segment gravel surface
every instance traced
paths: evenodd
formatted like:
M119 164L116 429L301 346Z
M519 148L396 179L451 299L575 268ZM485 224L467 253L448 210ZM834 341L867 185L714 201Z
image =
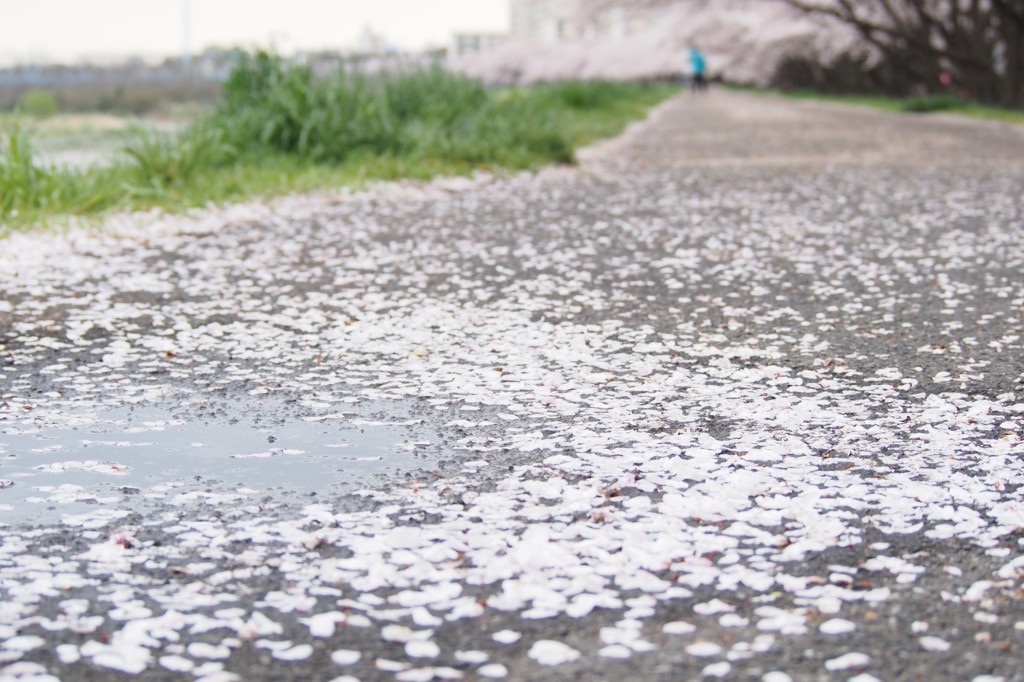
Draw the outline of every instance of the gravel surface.
M1024 680L1024 357L1024 128L941 116L918 117L724 92L676 98L618 139L585 151L579 169L379 187L369 192L289 198L173 217L113 218L106 229L10 237L0 257L0 508L10 520L0 539L0 680L680 680ZM268 434L266 452L243 452L283 476L307 457L331 457L327 443L290 451L285 435L305 424L386 425L415 457L345 488L321 470L322 486L239 485L222 466L216 475L142 475L125 443L91 435L116 416L137 408L145 423L119 417L117 430L159 440L161 429L222 425Z

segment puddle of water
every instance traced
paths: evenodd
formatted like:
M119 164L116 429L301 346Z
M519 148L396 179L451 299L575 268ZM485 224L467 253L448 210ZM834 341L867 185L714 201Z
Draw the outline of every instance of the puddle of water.
M258 418L185 420L153 408L133 408L104 413L86 427L49 428L32 425L0 427L0 524L57 521L65 514L78 514L102 507L131 510L145 503L206 500L242 495L260 499L267 495L277 500L309 502L311 494L335 493L365 485L372 476L424 465L421 455L436 436L415 419L391 409L387 417L372 416L370 410L262 424Z

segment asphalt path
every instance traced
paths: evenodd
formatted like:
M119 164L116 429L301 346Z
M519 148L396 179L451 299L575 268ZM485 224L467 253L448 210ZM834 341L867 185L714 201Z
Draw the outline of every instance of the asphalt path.
M204 211L185 217L124 216L105 227L9 237L0 253L0 519L0 680L700 680L1023 680L1024 655L1024 127L943 116L916 116L718 91L675 98L618 139L582 152L580 166L525 175L386 185L362 192L296 197ZM215 427L265 477L251 482L217 449L167 455L179 469L151 471L140 463L172 426L178 438L206 441ZM339 443L294 444L323 424L383 434L390 457L337 457ZM259 452L239 445L254 432L268 442ZM139 432L154 443L128 443Z

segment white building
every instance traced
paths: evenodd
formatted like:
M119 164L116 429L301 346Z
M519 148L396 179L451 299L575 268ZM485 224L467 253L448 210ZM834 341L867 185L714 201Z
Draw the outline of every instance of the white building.
M511 32L513 40L550 44L603 38L620 39L646 30L663 15L667 5L672 4L670 0L512 0Z

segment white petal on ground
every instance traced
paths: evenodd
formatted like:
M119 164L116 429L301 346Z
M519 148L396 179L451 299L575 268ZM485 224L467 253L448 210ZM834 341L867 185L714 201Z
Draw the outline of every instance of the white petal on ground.
M432 634L432 630L416 630L400 625L388 625L381 629L381 638L388 642L405 643L412 641L422 641L430 638Z
M12 637L3 642L2 647L7 650L23 653L27 652L45 645L47 641L43 638L35 635L22 635L20 636Z
M348 666L353 665L361 659L362 655L360 651L354 650L341 649L332 652L331 657L332 662L340 666Z
M509 630L502 630L493 634L492 637L495 641L504 644L512 644L519 641L522 637L521 633Z
M712 615L731 612L735 611L735 607L726 603L719 599L714 599L708 602L697 604L693 607L694 612L700 615Z
M856 630L856 624L848 620L838 618L834 618L824 622L819 626L819 630L824 634L833 635L844 634L852 632Z
M191 660L182 656L172 655L160 656L158 663L165 668L173 672L189 672L195 668L195 663Z
M484 663L489 659L489 655L487 652L478 650L469 650L465 651L456 651L455 656L456 660L462 663L474 665L479 665Z
M685 635L694 633L697 627L690 623L682 621L675 621L664 624L662 630L665 634L678 635Z
M761 682L793 682L793 678L787 673L779 671L773 671L765 674L761 677Z
M227 647L203 642L195 642L187 646L187 653L194 658L219 659L225 659L229 657L231 652Z
M375 667L384 672L392 672L397 673L408 669L411 667L408 663L386 659L379 658L375 660Z
M528 653L529 657L543 665L552 666L556 666L575 661L580 658L580 653L575 649L561 642L550 640L539 640L532 645Z
M633 653L632 648L618 644L603 647L598 651L598 655L602 657L617 659L626 659L631 657Z
M310 630L310 634L315 637L322 638L328 638L334 635L338 624L345 622L345 614L338 612L329 612L315 615L310 617L306 623Z
M436 658L440 653L440 647L433 641L414 640L406 643L405 648L406 655L412 658Z
M933 636L924 636L918 639L921 647L927 651L939 653L949 651L951 644L947 641L941 638Z
M726 661L715 662L704 667L702 671L702 676L708 678L722 678L728 676L732 670L732 665Z
M864 653L856 652L851 652L839 657L826 661L825 667L828 671L833 672L866 667L871 663L870 657Z
M46 668L39 664L33 662L22 661L0 668L0 679L13 682L61 682L60 678L46 672Z
M723 650L721 646L715 643L703 641L705 642L696 642L687 646L685 650L689 655L697 657L710 657L720 655Z

